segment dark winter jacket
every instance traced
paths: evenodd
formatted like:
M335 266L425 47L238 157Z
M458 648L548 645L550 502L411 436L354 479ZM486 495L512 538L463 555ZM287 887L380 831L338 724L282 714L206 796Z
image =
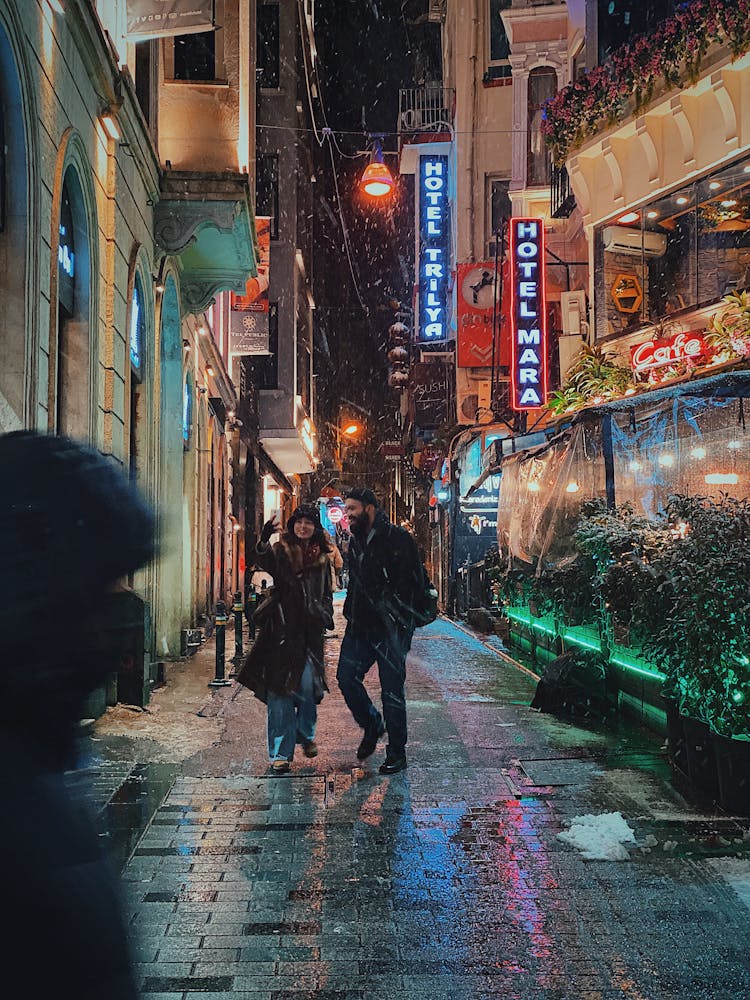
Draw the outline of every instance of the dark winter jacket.
M256 562L274 578L273 594L278 606L260 625L256 640L237 677L238 682L252 690L260 700L265 701L268 691L278 695L291 695L298 689L307 658L312 658L315 674L316 701L320 701L326 688L323 649L325 628L333 625L330 564L328 554L322 553L316 562L305 569L301 547L283 538L272 546L259 545L256 551Z
M63 774L76 757L76 731L89 695L118 666L112 626L123 626L111 616L117 595L107 591L118 578L149 561L154 549L154 515L116 465L87 446L58 437L22 432L0 436L0 624L5 648L0 673L0 785L3 790L3 821L0 825L0 855L3 860L3 901L7 918L0 945L3 968L17 970L24 983L16 992L27 1000L70 997L85 1000L136 1000L138 993L128 948L117 879L103 852L106 843L82 802L72 799Z
M376 513L372 536L369 541L356 534L352 535L349 552L349 585L343 612L350 627L375 638L397 635L401 641L409 641L414 630L414 608L424 585L424 572L415 540L409 532L392 524L382 510Z

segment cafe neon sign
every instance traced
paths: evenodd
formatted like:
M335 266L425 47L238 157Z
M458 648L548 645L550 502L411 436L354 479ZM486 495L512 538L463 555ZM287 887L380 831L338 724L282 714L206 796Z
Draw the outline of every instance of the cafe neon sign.
M448 190L448 156L422 156L420 160L419 181L419 244L418 248L419 312L418 339L424 343L445 341L447 337L448 317L447 313L448 283L450 276L450 234Z
M511 376L511 406L516 411L538 409L547 402L547 339L545 298L544 221L538 218L512 218L510 233L511 279L511 343L512 353Z
M631 349L631 365L635 374L643 376L664 366L668 366L683 362L691 362L696 366L705 360L710 351L700 332L691 331L681 332L674 336L660 340L654 339L641 343Z

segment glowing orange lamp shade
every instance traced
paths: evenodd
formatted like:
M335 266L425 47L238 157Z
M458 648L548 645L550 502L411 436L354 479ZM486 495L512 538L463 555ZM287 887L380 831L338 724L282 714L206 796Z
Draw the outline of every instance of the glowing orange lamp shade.
M383 163L372 161L366 168L363 174L360 182L360 186L363 191L369 195L376 198L383 197L391 193L394 185L392 176L387 166Z
M382 161L382 154L376 150L371 161L367 166L360 180L360 187L362 191L374 198L379 198L389 195L393 190L394 182L389 169Z

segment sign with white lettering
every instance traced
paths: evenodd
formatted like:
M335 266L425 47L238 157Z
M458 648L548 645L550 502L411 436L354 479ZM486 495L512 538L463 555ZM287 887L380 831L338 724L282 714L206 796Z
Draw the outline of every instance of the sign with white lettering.
M681 332L672 337L659 340L653 339L639 344L631 348L631 365L635 374L644 375L656 369L682 362L692 362L696 367L707 359L710 349L699 331Z
M449 369L443 363L417 363L412 366L411 373L415 412L415 422L418 427L425 429L438 427L448 419L449 405L449 396L451 387Z
M214 7L213 0L127 0L127 27L126 34L129 41L162 37L212 30L214 26Z
M547 400L547 341L545 296L544 221L538 218L512 218L510 233L511 283L511 343L512 349L511 382L512 386L511 401L512 408L517 411L541 408Z
M418 340L427 344L448 340L448 284L450 276L450 218L448 194L448 156L425 155L420 158L419 182L418 309Z
M258 239L258 247L257 276L250 278L247 283L244 296L231 293L229 322L230 330L230 353L241 355L270 355L269 342L270 338L269 321L270 231L270 217L256 217L256 228Z

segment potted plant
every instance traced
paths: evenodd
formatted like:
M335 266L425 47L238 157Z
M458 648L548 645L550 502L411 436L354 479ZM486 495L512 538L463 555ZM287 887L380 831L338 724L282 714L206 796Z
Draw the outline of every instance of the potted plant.
M666 597L668 612L645 643L650 655L667 674L666 690L674 698L684 719L689 777L699 790L726 797L744 767L750 781L750 588L750 502L725 496L716 501L705 498L676 496L669 499L667 518L674 527L672 541L657 555L657 569L663 575L662 592ZM725 773L722 781L719 771L723 768ZM745 807L750 810L750 796Z
M618 357L614 353L606 351L599 345L593 346L585 345L566 374L565 382L561 390L552 393L547 406L554 413L565 413L587 405L600 403L609 399L622 396L629 390L635 391L631 369L621 363Z
M723 303L714 315L704 335L706 341L723 360L742 359L750 357L750 297L747 291L733 291L724 297Z

